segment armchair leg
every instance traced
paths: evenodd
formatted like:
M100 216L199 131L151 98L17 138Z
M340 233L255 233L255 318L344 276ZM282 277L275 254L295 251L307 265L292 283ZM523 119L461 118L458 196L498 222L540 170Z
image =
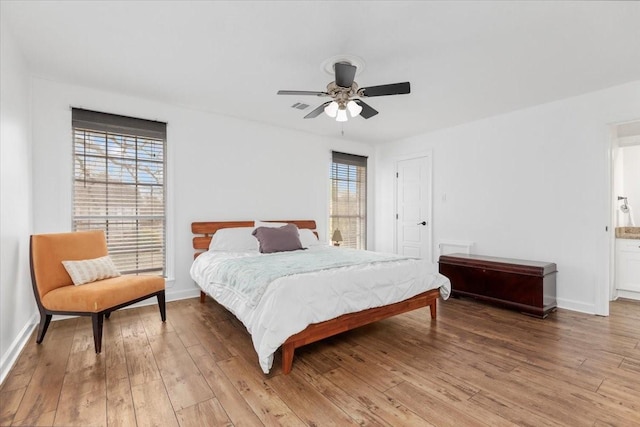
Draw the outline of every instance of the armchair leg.
M165 291L161 291L161 292L157 294L157 296L158 304L161 316L162 322L166 322L166 312L165 295Z
M36 340L37 344L43 343L42 342L49 326L52 316L51 314L47 314L43 312L41 312L41 317L38 329L37 338Z
M94 345L96 354L101 353L101 347L103 324L103 319L104 315L101 311L100 313L92 313L92 320L94 339Z

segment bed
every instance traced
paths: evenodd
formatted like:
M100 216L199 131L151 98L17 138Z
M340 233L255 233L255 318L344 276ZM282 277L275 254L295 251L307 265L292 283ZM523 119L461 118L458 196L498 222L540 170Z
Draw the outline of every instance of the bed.
M287 375L292 369L295 348L392 316L424 307L430 307L431 320L436 318L437 297L441 296L446 299L450 292L449 280L437 272L437 267L422 260L333 247L317 242L316 223L312 220L287 220L275 222L282 224L294 224L298 227L301 239L304 235L307 240L306 250L287 253L261 254L255 249L241 251L236 248L211 248L219 230L220 242L223 235L253 229L254 221L193 222L191 226L193 235L194 262L191 268L191 276L200 288L201 303L209 295L237 317L249 331L263 372L268 373L272 366L275 350L282 348L282 372ZM308 260L326 257L341 259L342 254L372 257L372 262L363 262L358 265L335 264L335 267L301 272L273 279L263 278L270 283L251 298L239 291L236 283L232 286L225 280L233 269L250 270L232 263L274 263L283 257L304 259L303 264L308 265ZM313 234L317 243L308 241L308 234ZM262 281L262 277L254 276L255 281ZM229 262L235 267L226 267Z

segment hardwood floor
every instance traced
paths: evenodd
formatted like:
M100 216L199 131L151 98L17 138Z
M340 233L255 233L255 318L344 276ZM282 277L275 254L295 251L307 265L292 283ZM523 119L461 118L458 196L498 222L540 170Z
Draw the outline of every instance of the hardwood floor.
M193 299L167 303L167 322L162 324L156 305L114 312L104 327L103 354L94 354L90 319L84 318L53 322L42 345L36 345L34 334L0 389L0 425L113 426L176 426L337 425L532 426L640 426L640 302L618 301L611 304L611 316L606 318L560 310L542 320L463 299L439 302L438 319L431 322L427 308L379 322L297 350L291 375L282 375L278 352L271 375L262 374L249 337L241 323L209 298L204 305Z

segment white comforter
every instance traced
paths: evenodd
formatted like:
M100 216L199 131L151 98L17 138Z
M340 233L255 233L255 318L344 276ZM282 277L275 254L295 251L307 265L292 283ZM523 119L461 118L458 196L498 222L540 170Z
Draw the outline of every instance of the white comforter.
M202 290L228 309L246 326L251 336L263 372L268 373L272 365L274 352L292 335L301 331L311 324L328 320L344 314L395 303L431 289L440 288L441 296L446 299L450 292L450 281L437 272L437 265L423 260L413 259L338 268L282 277L271 282L255 307L251 307L233 291L223 284L213 283L209 278L219 261L231 257L264 256L257 252L228 252L210 251L202 254L195 260L191 268L191 275ZM340 250L334 247L314 246L309 251Z

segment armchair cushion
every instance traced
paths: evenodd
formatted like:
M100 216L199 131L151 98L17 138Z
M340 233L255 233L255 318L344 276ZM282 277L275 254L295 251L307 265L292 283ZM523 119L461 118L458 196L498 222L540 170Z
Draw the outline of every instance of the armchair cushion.
M84 312L92 312L96 313L165 289L165 279L159 276L124 275L122 276L97 281L81 286L65 286L54 289L45 294L41 300L43 306L47 309L53 311Z

